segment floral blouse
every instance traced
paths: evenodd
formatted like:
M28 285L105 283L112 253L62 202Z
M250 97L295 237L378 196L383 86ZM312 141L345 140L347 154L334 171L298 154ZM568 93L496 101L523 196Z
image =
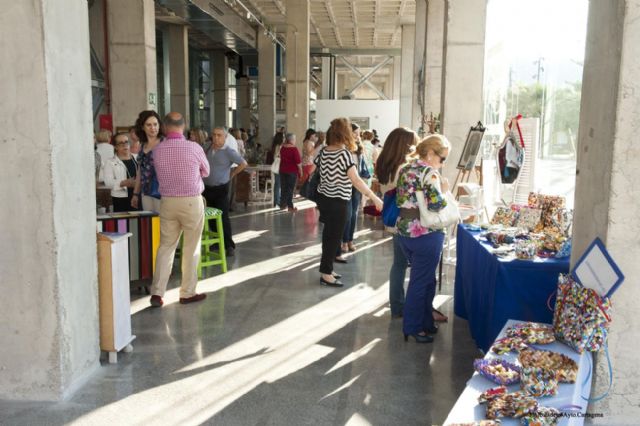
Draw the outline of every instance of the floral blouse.
M141 190L142 194L147 195L151 195L153 189L157 189L157 179L155 173L153 158L153 150L146 153L141 149L138 155L138 162L140 170L141 186ZM155 180L156 184L154 186L153 184Z
M407 209L418 209L418 205L415 192L423 189L425 193L428 209L435 212L439 211L444 208L447 204L443 194L438 191L436 187L428 182L423 183L419 182L421 177L429 173L431 168L424 162L418 159L414 159L402 167L399 172L399 176L397 182L397 207ZM411 219L399 217L397 224L398 235L406 237L419 237L433 231L433 229L426 228L421 225L419 219Z

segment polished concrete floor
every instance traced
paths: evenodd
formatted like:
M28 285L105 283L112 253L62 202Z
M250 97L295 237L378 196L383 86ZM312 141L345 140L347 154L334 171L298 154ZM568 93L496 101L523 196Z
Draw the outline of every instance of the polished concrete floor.
M209 294L205 301L192 305L180 305L176 288L168 292L163 309L149 308L148 297L132 294L132 327L136 337L132 354L120 353L118 365L109 365L103 353L101 366L89 382L64 403L21 403L0 401L0 424L5 425L147 425L418 425L441 425L472 373L472 361L478 354L465 321L453 316L453 268L445 268L448 275L436 302L451 320L441 326L434 344L404 343L400 320L390 318L388 306L388 276L392 254L392 241L382 232L380 221L360 217L356 236L357 252L348 256L349 264L335 266L346 285L341 289L320 287L318 269L320 250L317 214L311 203L302 201L296 214L285 213L259 205L235 212L232 220L237 248L226 275L211 267L211 277L200 282L197 290Z

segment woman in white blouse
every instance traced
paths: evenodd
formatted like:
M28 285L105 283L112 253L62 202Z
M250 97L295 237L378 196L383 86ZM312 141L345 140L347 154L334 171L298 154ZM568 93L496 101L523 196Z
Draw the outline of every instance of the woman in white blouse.
M112 203L114 212L119 212L137 210L130 206L136 179L137 163L130 151L130 144L127 133L122 132L116 134L113 138L113 143L115 147L115 155L106 161L104 167L104 179L105 185L111 188Z

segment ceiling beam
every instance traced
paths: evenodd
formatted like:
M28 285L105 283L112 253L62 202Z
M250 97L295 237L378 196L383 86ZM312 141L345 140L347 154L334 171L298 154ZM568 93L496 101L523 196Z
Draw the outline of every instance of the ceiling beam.
M311 48L310 51L311 54L320 54L327 53L337 55L349 56L364 55L387 56L401 56L401 49L397 48L333 48L329 47L327 52L323 52L323 49L319 48Z
M359 42L359 31L357 14L355 0L350 0L350 3L349 1L352 16L354 25L353 31L354 35L354 43L356 47L358 47L360 43Z
M373 47L377 47L378 43L378 36L379 32L378 30L379 26L380 8L380 0L376 0L375 4L374 21L373 43Z
M367 84L381 99L386 100L389 98L383 93L374 85L368 79L379 69L383 66L387 64L393 57L389 56L382 62L378 64L371 70L365 75L342 56L340 58L346 66L356 74L361 77L356 84L346 93L349 95L358 88L361 84Z
M326 0L325 7L327 11L330 20L333 26L332 27L335 37L339 47L343 48L343 45L336 20L332 5L330 0Z

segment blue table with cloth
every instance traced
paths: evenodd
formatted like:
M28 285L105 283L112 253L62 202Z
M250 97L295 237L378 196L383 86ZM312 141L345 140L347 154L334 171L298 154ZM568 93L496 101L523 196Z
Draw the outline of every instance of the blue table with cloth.
M458 224L456 249L457 257L454 296L454 311L457 316L468 320L471 334L479 348L486 352L500 332L508 319L549 323L553 322L553 313L546 304L551 294L555 294L550 301L550 307L554 307L558 274L569 272L569 259L557 259L553 258L543 259L522 260L510 258L502 259L491 253L491 243L480 240L480 232L471 231Z

